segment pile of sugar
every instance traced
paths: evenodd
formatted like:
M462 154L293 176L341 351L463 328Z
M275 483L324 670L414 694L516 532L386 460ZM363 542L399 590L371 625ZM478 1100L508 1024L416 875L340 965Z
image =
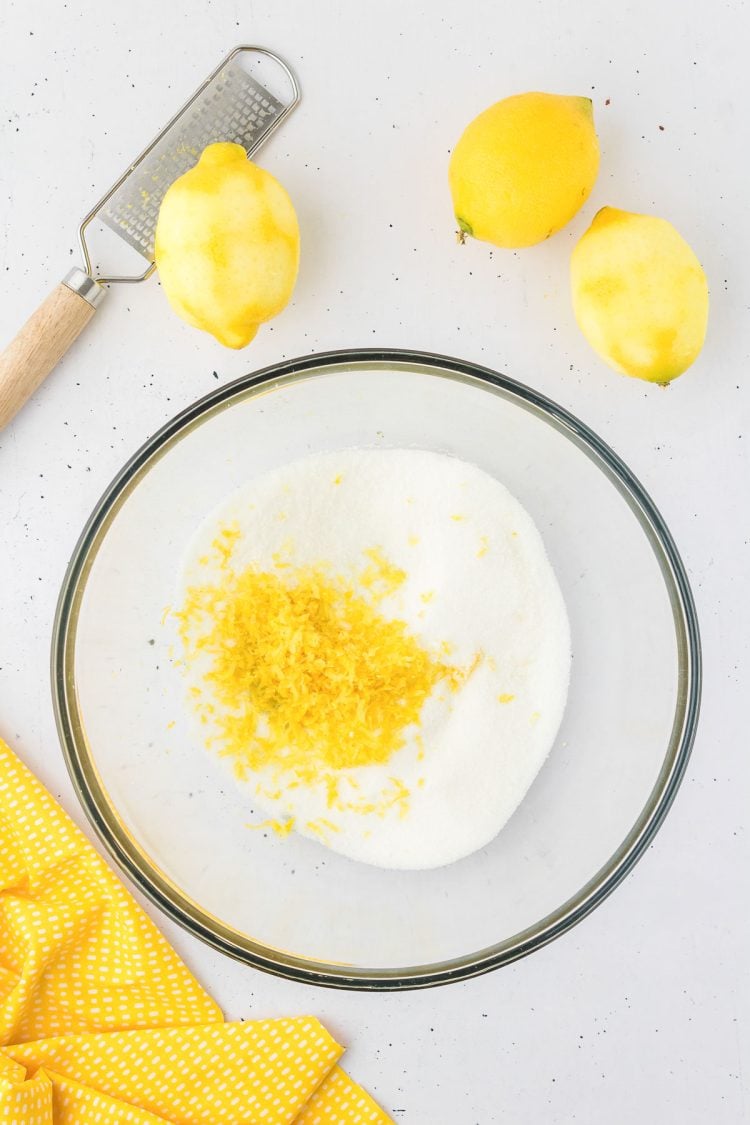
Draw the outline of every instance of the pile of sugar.
M387 763L345 770L334 801L327 780L305 785L284 784L278 773L264 770L244 780L252 805L298 831L351 858L386 868L432 868L453 862L481 848L495 837L523 798L554 742L566 701L570 667L569 625L561 592L534 522L503 485L479 468L449 456L418 450L349 450L314 455L259 476L230 497L202 525L187 552L181 576L182 589L210 580L212 544L227 525L240 529L229 562L237 572L251 565L271 572L283 556L298 565L328 563L338 575L356 575L373 548L406 573L406 580L377 606L385 617L403 619L425 648L450 652L449 663L469 667L480 653L479 665L456 693L435 692L423 708L420 725L406 730L406 743ZM186 670L191 688L205 692L205 668L198 661Z

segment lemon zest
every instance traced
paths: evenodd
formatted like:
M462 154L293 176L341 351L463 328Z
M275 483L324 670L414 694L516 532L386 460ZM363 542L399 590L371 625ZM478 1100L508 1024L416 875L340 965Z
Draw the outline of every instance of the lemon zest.
M387 620L378 612L376 603L404 581L407 574L387 561L378 547L366 552L371 564L360 578L364 593L323 565L291 566L281 571L263 571L251 566L237 573L228 566L228 552L237 537L230 529L217 538L221 568L216 582L191 586L176 617L187 661L209 658L205 681L210 700L195 686L190 690L204 723L210 718L219 753L231 759L238 778L269 767L312 784L334 770L384 763L406 743L405 729L419 723L422 708L438 683L456 692L476 667L480 653L466 670L444 663L445 645L433 656L399 619ZM335 808L339 798L336 785L329 788L329 804Z
M306 822L305 827L314 835L318 837L321 841L325 843L327 833L331 832L336 833L340 832L340 828L329 820L321 817L316 820Z
M293 829L295 824L295 817L290 817L285 820L271 819L267 819L257 824L247 824L246 827L251 830L271 829L275 834L281 838L287 837Z
M406 581L407 575L405 571L387 560L379 547L367 548L363 553L370 561L370 565L365 568L359 576L359 582L371 595L378 602L391 595Z

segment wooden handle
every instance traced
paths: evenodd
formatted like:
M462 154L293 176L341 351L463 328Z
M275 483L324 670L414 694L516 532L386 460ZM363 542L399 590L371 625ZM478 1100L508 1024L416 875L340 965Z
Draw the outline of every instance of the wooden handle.
M0 430L6 426L64 355L94 314L94 306L62 281L32 315L0 356Z

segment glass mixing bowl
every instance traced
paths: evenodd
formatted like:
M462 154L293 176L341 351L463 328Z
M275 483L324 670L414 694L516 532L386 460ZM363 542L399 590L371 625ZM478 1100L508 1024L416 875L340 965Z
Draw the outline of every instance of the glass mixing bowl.
M311 983L363 989L398 989L454 981L509 963L561 935L600 903L631 869L660 825L683 775L695 731L699 704L700 654L697 621L685 572L667 529L649 497L618 457L580 421L529 388L476 365L419 353L376 350L331 353L287 362L219 388L172 420L135 455L108 489L83 532L61 591L53 645L53 686L59 729L71 776L89 818L117 862L162 910L215 947L263 970ZM569 702L556 744L520 808L490 846L450 866L430 871L385 871L350 861L295 833L284 839L248 829L248 799L226 768L200 744L184 701L184 685L171 663L161 618L172 598L181 555L197 525L220 501L251 476L317 451L388 446L437 450L473 462L505 483L538 523L568 606L574 655Z

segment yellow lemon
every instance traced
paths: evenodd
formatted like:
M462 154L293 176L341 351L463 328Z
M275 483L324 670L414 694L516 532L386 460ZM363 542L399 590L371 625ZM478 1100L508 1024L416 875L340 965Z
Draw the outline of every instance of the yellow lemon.
M660 218L604 207L597 215L574 249L571 260L572 301L577 322L591 346L611 367L624 374L657 383L667 383L684 372L698 356L704 342L708 315L708 289L705 273L692 249L671 224Z
M599 168L599 148L594 126L592 104L589 98L536 93L527 93L506 98L484 111L468 125L458 142L450 161L449 180L455 214L462 232L501 247L520 248L539 243L560 229L575 215L592 190Z
M295 211L287 193L273 176L247 159L243 146L231 143L215 143L205 149L196 165L171 185L160 207L155 239L155 257L163 289L176 313L190 324L213 334L221 343L236 349L252 341L260 324L277 315L289 301L296 280L299 257L299 230Z

